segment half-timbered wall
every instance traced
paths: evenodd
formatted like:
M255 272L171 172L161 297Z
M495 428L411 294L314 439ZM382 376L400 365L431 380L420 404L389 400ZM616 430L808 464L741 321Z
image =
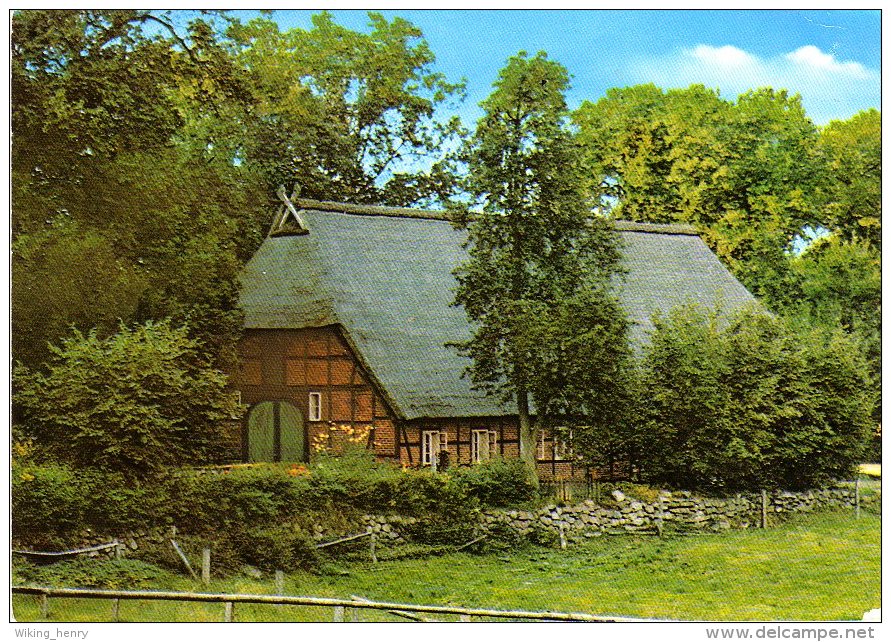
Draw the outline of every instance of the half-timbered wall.
M509 417L495 418L486 418L468 418L416 420L403 424L401 432L400 462L407 466L420 466L422 461L422 435L424 431L437 431L445 434L450 465L462 465L471 464L472 434L474 430L493 431L497 436L494 453L507 458L518 458L519 454L518 426L515 419Z
M307 456L322 448L338 451L347 440L367 434L366 444L380 457L397 458L394 415L371 383L367 374L352 353L335 326L321 328L285 330L247 330L240 344L241 369L236 378L237 387L241 392L243 403L251 407L264 401L288 401L302 413L307 434ZM319 418L311 417L310 393L320 393ZM243 457L247 458L247 444L245 423Z
M243 402L250 409L263 402L288 402L297 408L302 415L305 427L306 459L323 449L339 453L348 440L359 441L374 452L377 457L396 460L404 466L418 467L422 466L422 435L425 430L444 434L449 465L468 465L472 463L473 431L489 431L497 438L489 454L510 458L519 458L519 431L516 417L499 417L398 420L335 325L322 328L283 330L247 330L240 344L241 368L235 378ZM596 471L580 465L558 447L557 441L546 434L537 451L537 471L542 480L566 479L573 480L612 476L614 471ZM248 460L247 416L242 429L242 459ZM318 408L311 408L310 393L320 394ZM310 414L317 409L318 420Z

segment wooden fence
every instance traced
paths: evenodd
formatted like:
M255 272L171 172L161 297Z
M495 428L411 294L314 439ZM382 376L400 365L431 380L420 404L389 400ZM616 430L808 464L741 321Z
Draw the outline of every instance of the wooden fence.
M358 613L363 609L382 611L415 621L438 621L420 617L417 614L457 615L460 622L471 622L472 618L561 622L640 622L653 620L575 613L504 610L428 605L418 605L372 601L356 596L346 599L275 595L198 593L154 591L125 591L14 586L11 593L37 596L40 602L40 617L47 620L49 613L48 599L55 598L103 599L112 601L112 619L117 620L121 600L153 600L216 603L224 605L224 622L235 622L235 604L257 604L307 606L333 609L332 621L339 622L347 621L345 617L346 609L350 609L352 621L359 621Z

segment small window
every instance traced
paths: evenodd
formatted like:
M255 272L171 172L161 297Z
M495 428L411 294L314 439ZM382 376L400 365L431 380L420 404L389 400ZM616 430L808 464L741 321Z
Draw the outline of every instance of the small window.
M424 466L430 466L436 469L439 459L439 453L447 449L447 437L445 432L435 431L422 431L422 456L421 461Z
M322 394L318 392L311 392L309 395L309 421L322 421Z
M574 454L572 446L573 433L570 428L561 435L548 436L545 431L541 432L538 444L538 460L553 461L570 460L574 458Z
M554 459L559 460L571 460L574 456L572 444L573 436L571 428L562 435L554 438Z
M473 430L472 434L471 449L471 459L473 463L477 463L489 460L496 453L497 439L497 435L496 431L480 430Z

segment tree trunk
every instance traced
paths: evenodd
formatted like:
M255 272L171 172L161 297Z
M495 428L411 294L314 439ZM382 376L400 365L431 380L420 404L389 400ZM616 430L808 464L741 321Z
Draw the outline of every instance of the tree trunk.
M538 484L538 478L536 464L536 435L537 431L530 418L528 392L524 390L517 390L517 401L519 425L520 457L526 464L529 468L536 487Z

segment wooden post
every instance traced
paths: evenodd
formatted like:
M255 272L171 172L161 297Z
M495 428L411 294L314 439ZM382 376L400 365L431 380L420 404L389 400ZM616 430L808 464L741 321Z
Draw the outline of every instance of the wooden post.
M224 609L224 621L228 623L234 621L234 602L225 602Z
M44 620L48 619L48 599L47 595L43 594L39 597L39 604L40 618Z
M276 595L284 595L284 572L281 570L275 570L275 577Z
M123 545L117 540L114 541L115 545L114 553L116 559L121 559L122 557L122 553Z
M855 518L860 519L860 480L859 473L855 479Z
M333 621L336 622L344 622L344 606L334 606Z
M207 585L210 583L211 575L211 548L204 548L202 558L202 579L204 584Z
M350 620L353 622L359 622L359 609L355 607L351 607L350 610L350 616L351 614Z
M120 603L120 599L115 598L112 602L112 622L119 622Z
M767 514L768 502L767 491L764 489L762 489L761 494L761 526L762 530L767 528Z
M370 555L372 563L377 564L378 560L376 554L376 543L377 535L372 530L370 537Z
M563 522L559 520L558 524L560 545L560 549L567 549L567 541L565 535Z

